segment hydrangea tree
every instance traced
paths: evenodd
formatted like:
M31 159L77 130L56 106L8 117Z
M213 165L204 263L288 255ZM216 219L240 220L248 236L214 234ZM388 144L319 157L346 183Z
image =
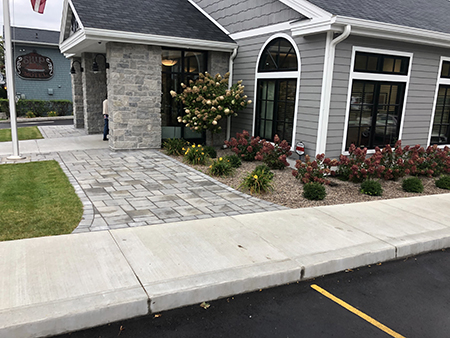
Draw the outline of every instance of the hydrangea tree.
M201 133L208 130L211 134L211 142L213 146L213 134L221 132L222 127L218 124L222 118L230 116L237 116L237 112L245 108L251 102L244 93L244 87L242 84L242 80L233 85L228 90L229 73L226 73L223 78L220 74L216 74L213 78L209 73L205 72L205 74L199 74L199 78L195 81L190 80L188 85L181 83L183 91L179 94L172 90L171 95L179 101L183 103L183 107L185 115L178 117L178 122L182 123L187 127L194 131Z

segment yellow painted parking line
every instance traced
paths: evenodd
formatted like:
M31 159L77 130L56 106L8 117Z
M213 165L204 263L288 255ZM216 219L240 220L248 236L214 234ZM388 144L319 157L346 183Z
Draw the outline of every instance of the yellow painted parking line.
M371 317L367 315L345 302L331 294L322 288L314 284L310 286L312 288L326 297L340 305L346 309L360 317L388 334L393 337L398 338L406 338L399 334L377 321Z

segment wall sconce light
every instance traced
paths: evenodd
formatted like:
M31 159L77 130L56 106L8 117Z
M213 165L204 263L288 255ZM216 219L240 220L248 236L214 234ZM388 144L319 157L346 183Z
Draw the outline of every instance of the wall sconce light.
M76 74L76 71L74 67L74 64L77 63L80 65L80 72L83 72L84 70L81 65L81 62L77 60L73 60L75 61L72 61L72 65L70 71L71 74Z
M93 66L92 65L92 70L95 74L98 73L99 73L99 68L98 64L96 60L98 56L102 56L105 60L105 68L108 69L109 69L109 63L106 62L106 56L102 54L97 54L94 59Z
M162 59L162 64L165 66L170 67L175 66L173 65L177 64L177 60L164 59L163 61Z

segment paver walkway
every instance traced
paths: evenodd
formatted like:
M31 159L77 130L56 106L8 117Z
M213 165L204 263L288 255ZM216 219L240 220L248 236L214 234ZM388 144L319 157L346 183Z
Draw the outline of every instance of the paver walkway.
M82 129L77 129L72 125L58 125L54 126L39 126L38 128L44 138L59 138L66 137L81 136L85 136L86 132ZM99 134L99 138L103 137Z
M288 209L287 208L247 195L225 185L204 174L185 165L155 150L112 152L107 149L92 150L31 155L30 161L35 161L55 159L59 162L70 179L82 201L85 208L84 219L74 232L79 232L122 228L217 217Z

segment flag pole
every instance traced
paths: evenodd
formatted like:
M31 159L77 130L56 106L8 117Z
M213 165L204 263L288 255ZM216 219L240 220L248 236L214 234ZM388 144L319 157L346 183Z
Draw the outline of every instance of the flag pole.
M19 155L19 146L17 128L15 95L14 74L13 58L12 43L11 34L10 19L9 0L3 0L3 17L4 21L5 41L5 63L7 82L7 90L9 102L10 118L12 141L13 152L12 156L7 157L7 159L12 160L17 160L25 158Z

